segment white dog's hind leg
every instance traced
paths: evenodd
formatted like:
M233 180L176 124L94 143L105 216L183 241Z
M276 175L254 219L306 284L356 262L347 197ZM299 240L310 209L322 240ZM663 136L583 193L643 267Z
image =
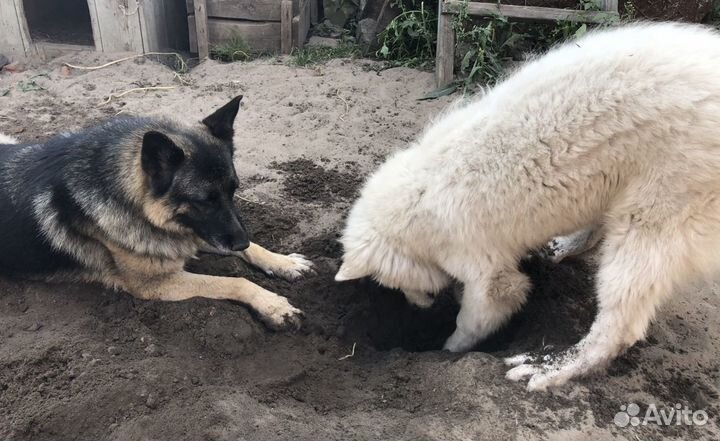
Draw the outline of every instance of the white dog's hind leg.
M596 226L592 226L581 230L566 236L559 236L552 239L545 247L545 255L553 262L558 263L568 257L579 255L595 247L602 237L602 232L600 227Z
M456 320L456 330L445 343L444 349L454 352L460 352L469 350L478 342L491 334L506 322L512 314L518 310L524 303L530 287L529 278L514 268L483 274L479 280L464 283L465 284L461 302L461 308Z
M506 363L517 366L507 372L507 378L517 381L529 377L528 390L544 390L550 387L562 385L572 378L606 366L612 359L644 337L657 308L672 291L675 283L687 275L683 263L687 253L681 238L668 236L669 232L660 228L645 230L626 228L624 234L616 234L605 242L597 283L599 306L599 313L588 335L577 345L555 359L545 356L545 363L535 364L524 364L533 358L518 356L506 359Z

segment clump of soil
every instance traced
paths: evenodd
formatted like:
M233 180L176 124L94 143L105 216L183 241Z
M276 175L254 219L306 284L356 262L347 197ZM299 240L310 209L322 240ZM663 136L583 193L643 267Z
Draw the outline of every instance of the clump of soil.
M236 202L239 206L240 215L249 232L252 241L261 244L273 244L277 250L283 249L285 241L288 237L298 233L297 226L298 220L295 216L296 211L288 207L276 207L266 204L240 199Z
M307 159L298 159L274 164L273 167L285 175L283 186L285 193L302 202L316 202L325 203L340 200L350 200L357 196L359 188L363 181L362 177L348 171L343 171L336 169L327 169ZM352 164L348 162L348 169Z

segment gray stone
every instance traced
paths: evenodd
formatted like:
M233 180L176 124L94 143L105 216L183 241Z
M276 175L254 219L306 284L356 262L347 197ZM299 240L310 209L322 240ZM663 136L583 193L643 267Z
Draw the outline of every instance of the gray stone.
M377 29L377 23L375 19L370 18L366 18L357 22L356 33L356 37L358 43L365 46L369 46L373 45L376 41Z

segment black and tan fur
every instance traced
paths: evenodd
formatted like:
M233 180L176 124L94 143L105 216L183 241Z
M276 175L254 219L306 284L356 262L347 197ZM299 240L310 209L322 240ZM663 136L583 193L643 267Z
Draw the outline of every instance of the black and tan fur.
M301 313L284 298L241 278L215 277L184 272L185 261L201 250L237 255L267 272L292 280L311 270L312 264L297 253L287 256L273 253L251 242L232 199L239 182L233 164L233 125L242 96L234 99L198 124L189 127L168 119L150 118L130 118L116 119L77 133L63 134L40 144L0 145L0 274L54 280L92 281L126 291L137 298L174 301L197 297L237 300L253 308L268 325L274 328L299 325Z

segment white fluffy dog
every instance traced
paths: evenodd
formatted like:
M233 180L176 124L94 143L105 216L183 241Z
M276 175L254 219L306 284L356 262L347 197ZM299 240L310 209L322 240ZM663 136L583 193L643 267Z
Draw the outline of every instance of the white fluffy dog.
M344 261L335 279L339 281L371 276L381 284L403 290L409 302L426 307L452 277L465 285L455 331L444 346L450 351L465 351L496 330L524 305L530 282L518 269L518 259L557 236L585 230L559 242L562 255L573 254L603 237L597 288L599 313L588 335L571 350L549 362L525 354L505 360L516 366L506 374L512 380L529 379L529 390L543 390L604 365L644 336L658 306L672 295L677 286L712 274L720 268L720 35L700 26L669 24L642 24L595 32L563 46L528 64L484 95L452 109L427 129L413 146L392 156L367 182L349 216L343 238Z

